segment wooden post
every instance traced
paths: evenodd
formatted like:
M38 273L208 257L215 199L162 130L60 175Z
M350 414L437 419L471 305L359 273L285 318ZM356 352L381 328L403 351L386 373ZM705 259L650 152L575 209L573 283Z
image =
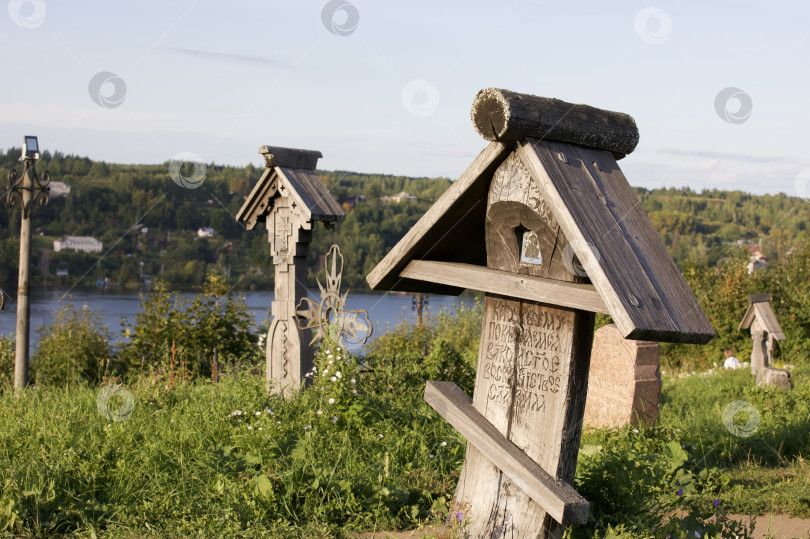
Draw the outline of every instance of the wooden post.
M169 380L171 388L174 388L174 379L175 365L176 349L175 340L173 339L172 341L170 361L170 376Z
M417 327L422 327L423 323L423 309L427 306L428 302L427 295L420 292L412 297L412 308L416 310L417 314Z
M218 347L214 345L213 349L212 366L212 381L215 385L218 381Z
M311 234L305 219L296 214L293 202L287 196L276 201L275 210L266 221L275 269L275 290L271 310L273 320L268 331L266 381L268 391L289 393L298 390L305 374L312 368L313 352L309 345L312 333L308 330L300 330L296 321L296 306L307 293L306 284L306 262Z
M20 191L21 203L21 223L19 256L18 297L16 328L15 374L14 383L15 393L19 393L28 383L30 302L29 274L30 262L31 218L33 178L33 162L25 161L24 166L22 184Z
M752 375L757 376L761 370L768 366L768 353L766 343L766 332L756 317L751 325L751 334L753 343L750 368Z
M266 340L266 382L268 391L287 394L298 390L308 371L312 368L313 354L310 329L300 329L298 322L297 306L306 295L306 260L312 235L312 226L317 220L329 225L346 217L342 209L315 172L318 159L322 155L318 151L262 146L258 152L264 156L266 170L235 217L237 221L244 222L247 229L253 229L260 221L265 223L275 268L274 300L271 305L272 320Z
M28 383L28 370L30 323L29 272L30 264L31 217L34 204L38 203L44 207L48 202L50 190L49 184L50 178L49 172L44 172L42 181L36 176L35 161L39 158L37 137L26 136L21 159L23 166L22 177L19 178L15 169L11 169L8 174L10 186L7 192L7 201L10 207L20 202L21 210L21 226L19 256L18 295L18 307L17 312L14 389L17 396ZM4 298L0 298L0 307L2 307Z
M569 484L573 482L584 410L595 316L592 312L552 307L536 302L486 294L473 405L488 421L554 478ZM487 266L494 269L570 282L585 282L585 278L568 270L563 257L567 241L546 206L529 172L516 154L512 154L495 172L489 192L486 222ZM456 502L469 507L468 532L475 537L525 537L546 536L553 528L553 519L522 490L514 487L512 481L473 445L469 443L464 466L456 493Z

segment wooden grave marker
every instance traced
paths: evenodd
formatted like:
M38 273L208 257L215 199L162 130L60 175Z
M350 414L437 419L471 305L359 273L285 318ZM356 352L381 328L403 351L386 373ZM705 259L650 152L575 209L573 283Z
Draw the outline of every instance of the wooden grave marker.
M770 294L757 294L749 297L750 304L739 326L738 330L750 329L753 342L753 346L751 358L751 372L755 377L764 369L768 368L773 362L775 341L784 341L785 337L770 303L771 298Z
M344 212L315 171L318 159L323 155L318 151L262 146L258 151L264 158L266 169L236 216L237 221L243 222L249 231L259 223L265 223L275 268L275 287L271 310L272 319L266 342L266 377L268 390L287 393L299 390L305 374L312 369L313 353L310 343L312 336L309 328L301 329L297 306L306 295L306 261L314 222L321 221L328 227L345 218Z
M373 289L459 294L465 288L486 292L475 391L471 400L451 382L428 382L424 399L468 439L466 459L456 492L456 501L469 507L467 532L473 537L547 537L561 531L561 526L586 522L589 504L572 490L585 404L596 311L610 314L625 339L705 343L715 334L615 161L633 150L639 138L634 120L627 115L499 89L481 90L473 105L472 118L478 132L492 142L366 278Z

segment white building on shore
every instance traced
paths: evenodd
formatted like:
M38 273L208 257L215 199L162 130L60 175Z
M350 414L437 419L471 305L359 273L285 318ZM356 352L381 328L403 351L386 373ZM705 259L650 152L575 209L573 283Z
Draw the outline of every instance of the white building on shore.
M64 236L63 238L54 241L54 251L59 252L65 250L70 250L90 253L97 252L101 252L103 247L103 243L95 238L86 236Z
M50 189L50 198L56 198L60 196L65 196L69 195L71 191L71 187L63 182L57 181L53 181L49 183Z

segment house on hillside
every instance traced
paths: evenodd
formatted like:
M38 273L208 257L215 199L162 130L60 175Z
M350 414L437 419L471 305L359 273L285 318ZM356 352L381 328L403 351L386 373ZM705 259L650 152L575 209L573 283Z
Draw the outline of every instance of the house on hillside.
M54 251L57 252L68 250L90 253L101 252L103 247L103 243L95 238L86 236L65 236L60 239L54 241Z
M386 204L391 203L413 202L417 201L417 197L414 196L404 191L403 191L394 195L380 197L381 201Z
M768 263L768 259L761 251L760 246L755 244L756 245L747 245L746 247L749 252L748 274L750 274L765 267Z
M209 237L213 237L214 233L214 229L209 227L205 227L198 229L197 234L198 237L203 238Z
M50 188L50 192L49 196L52 198L56 198L61 196L65 196L69 195L71 191L71 187L64 182L56 181L51 181L49 184Z

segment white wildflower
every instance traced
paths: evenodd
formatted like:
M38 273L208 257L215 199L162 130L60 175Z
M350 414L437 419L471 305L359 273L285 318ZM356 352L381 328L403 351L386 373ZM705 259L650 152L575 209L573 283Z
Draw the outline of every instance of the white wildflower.
M333 404L335 403L335 399L333 398L329 398L328 401L329 404Z
M447 446L447 442L446 441L442 441L440 445L443 447L446 447Z
M329 379L333 382L336 382L337 381L337 377L335 376L333 376Z

